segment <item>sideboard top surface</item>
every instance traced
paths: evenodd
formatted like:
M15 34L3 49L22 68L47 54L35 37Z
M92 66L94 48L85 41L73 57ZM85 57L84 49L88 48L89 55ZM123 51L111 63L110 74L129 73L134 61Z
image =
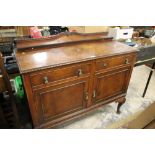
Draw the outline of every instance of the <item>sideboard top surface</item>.
M93 41L75 42L71 44L64 44L60 46L51 47L47 46L45 46L33 49L33 48L25 50L24 49L24 41L22 41L22 44L17 44L16 58L18 63L19 67L21 73L25 73L53 67L59 66L86 61L95 59L100 58L102 58L115 55L124 54L137 51L135 49L135 48L130 47L122 43L116 41L108 40L95 40ZM26 48L27 47L33 47L33 40L31 46L28 46L28 41L25 41ZM54 44L57 40L53 40ZM50 41L50 45L52 43L51 39ZM84 36L80 38L85 38L85 36ZM65 40L64 43L66 41L66 37L65 36ZM90 39L92 38L90 37L86 37ZM39 40L39 43L41 43L41 40ZM42 40L44 42L45 42L43 38ZM74 35L74 39L76 38Z

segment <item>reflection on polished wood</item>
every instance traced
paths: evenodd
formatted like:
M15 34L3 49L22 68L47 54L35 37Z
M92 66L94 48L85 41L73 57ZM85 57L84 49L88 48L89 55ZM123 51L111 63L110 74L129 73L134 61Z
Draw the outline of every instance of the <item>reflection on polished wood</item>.
M17 53L16 52L18 62L19 64L20 70L22 73L27 72L34 70L42 69L51 67L60 66L65 64L69 64L83 61L92 60L98 58L128 53L135 50L131 47L130 47L118 42L109 40L108 38L102 40L103 36L103 34L101 35L97 34L97 36L93 35L81 35L83 36L72 34L71 36L67 34L61 37L57 38L53 40L53 38L41 39L34 40L34 39L30 40L28 39L20 41L17 42L17 49L19 46L19 49ZM62 46L54 48L49 47L45 46L50 44L59 43L59 42L64 43ZM93 42L90 41L86 42L78 43L79 39L83 40L85 40L89 37ZM25 50L21 49L21 47L25 48L26 47L32 47ZM73 40L72 44L68 44L65 42L71 41ZM98 39L96 38L101 38L101 40L95 40L93 39ZM39 48L36 47L36 45L39 45ZM77 37L78 39L76 39L76 35Z

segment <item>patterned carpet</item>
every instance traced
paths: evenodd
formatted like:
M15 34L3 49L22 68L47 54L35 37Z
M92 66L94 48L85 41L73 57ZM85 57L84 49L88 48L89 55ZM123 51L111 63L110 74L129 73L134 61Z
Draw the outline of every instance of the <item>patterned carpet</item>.
M85 117L69 123L59 127L59 128L72 129L88 129L93 128L91 129L100 128L119 128L119 122L122 120L130 120L133 116L142 111L152 103L155 101L155 95L152 94L155 92L155 74L154 72L150 82L146 96L143 98L141 97L150 71L148 67L144 66L138 66L140 67L135 67L133 71L129 87L126 98L126 102L125 103L121 108L121 114L116 114L116 112L117 104L113 102L113 103L106 105L91 113Z

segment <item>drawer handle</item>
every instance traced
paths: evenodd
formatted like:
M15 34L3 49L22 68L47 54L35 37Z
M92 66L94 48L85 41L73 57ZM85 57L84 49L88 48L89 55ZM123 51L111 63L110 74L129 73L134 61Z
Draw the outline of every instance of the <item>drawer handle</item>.
M129 64L129 59L125 59L125 64Z
M48 82L48 77L44 77L44 82L46 85L49 81Z
M81 76L83 74L82 69L78 69L78 70L77 74L78 72L78 76Z

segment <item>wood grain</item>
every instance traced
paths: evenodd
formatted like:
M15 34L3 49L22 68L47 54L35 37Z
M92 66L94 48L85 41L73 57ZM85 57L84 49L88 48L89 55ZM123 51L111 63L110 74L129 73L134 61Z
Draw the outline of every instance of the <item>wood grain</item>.
M51 68L64 65L67 64L71 64L80 62L85 61L112 56L120 54L125 54L130 53L135 51L135 49L119 42L109 40L109 38L101 40L94 41L94 37L96 39L101 38L101 35L97 34L97 35L79 35L67 34L69 35L64 35L57 37L53 39L53 38L33 40L27 40L17 41L17 48L19 48L16 53L16 56L19 67L21 73L25 73L39 70L47 68ZM55 43L59 44L55 47L49 46L50 43L50 45L54 44ZM26 47L30 47L26 50L28 51L26 51L22 49ZM85 41L88 36L90 40L86 42ZM70 40L72 44L67 44L68 40ZM62 47L61 43L64 42L63 46ZM81 41L79 44L79 39L81 39ZM37 47L39 48L34 48Z
M54 38L42 39L38 41L34 40L17 42L17 49L16 56L23 78L24 84L28 99L33 122L35 128L52 128L58 125L76 118L83 116L88 113L88 112L115 100L118 105L117 112L120 112L120 107L125 101L125 97L136 57L136 53L135 49L121 43L107 39L100 39L103 34L84 35L75 33L73 34L62 34ZM53 46L57 42L57 47ZM67 43L69 39L71 43ZM25 51L21 51L23 47ZM60 40L60 47L58 43Z

